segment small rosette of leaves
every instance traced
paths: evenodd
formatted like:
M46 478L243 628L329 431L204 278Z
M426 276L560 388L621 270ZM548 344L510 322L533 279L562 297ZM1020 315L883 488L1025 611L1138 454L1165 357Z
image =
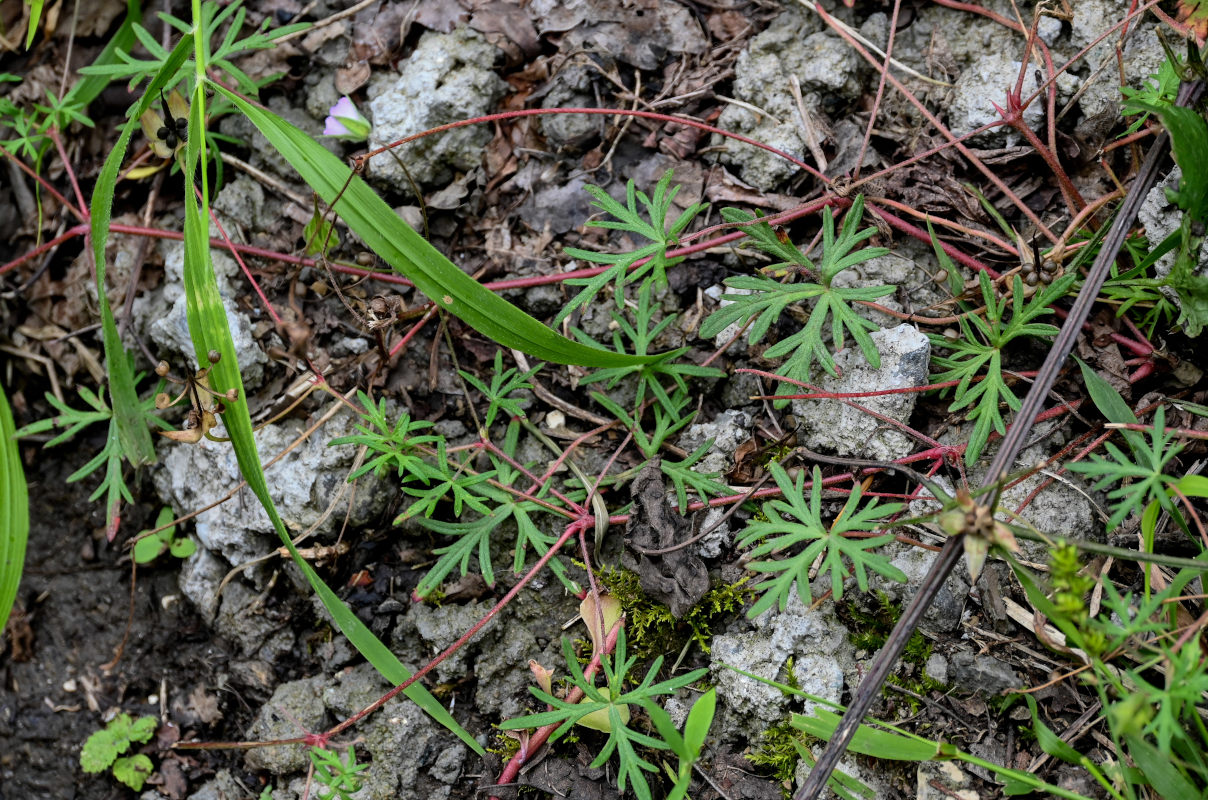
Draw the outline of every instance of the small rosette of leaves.
M136 791L141 791L146 780L153 771L153 765L149 757L143 754L123 756L134 743L144 743L150 740L157 726L157 719L153 716L144 716L134 721L128 714L122 713L113 718L104 728L93 733L85 742L80 755L80 767L87 773L100 773L111 767L115 778Z
M1068 292L1077 278L1069 273L1026 300L1023 282L1019 276L1015 276L1010 297L997 298L988 275L983 271L979 277L985 308L985 320L973 313L964 313L960 319L962 337L954 341L938 335L930 335L932 346L950 351L948 356L934 355L932 363L941 370L930 377L933 382L958 381L949 411L954 412L969 408L965 419L975 422L965 454L967 465L977 462L992 432L1005 433L1005 422L1000 406L1004 404L1012 411L1020 410L1021 402L1007 383L1003 371L1003 351L1015 340L1024 337L1050 338L1058 333L1056 326L1035 322L1038 317L1051 312L1050 305Z
M863 198L856 198L836 238L833 211L826 209L823 216L823 250L820 262L816 266L793 243L782 240L766 221L752 222L758 218L736 209L723 209L722 216L728 222L742 225L757 246L778 261L757 276L738 276L725 280L726 286L746 293L722 295L729 304L718 309L701 325L701 337L715 337L731 324L751 324L746 337L752 346L761 341L786 309L795 304L813 302L804 328L772 345L762 354L767 358L789 357L780 370L785 377L808 383L815 362L832 375L837 374L834 360L823 335L829 317L831 341L836 350L843 348L846 336L853 338L872 367L880 368L880 355L869 334L879 326L857 315L850 303L875 300L892 293L896 286L842 288L833 286L834 279L841 271L890 252L882 247L855 248L876 233L875 227L857 230L863 215ZM812 279L796 283L791 281L800 274ZM783 275L785 282L769 275Z
M593 278L568 280L567 284L585 287L560 312L554 323L559 324L579 308L585 305L608 284L615 281L619 297L625 283L639 280L648 274L661 284L666 284L666 269L683 259L666 257L667 250L678 244L678 237L708 204L694 204L685 209L673 222L666 223L680 186L671 187L673 172L669 169L658 182L651 197L637 190L632 179L626 185L626 201L623 205L598 186L588 185L584 187L596 200L591 204L613 218L586 222L587 226L623 231L646 240L650 243L628 253L609 254L569 247L564 250L571 257L598 264L606 264L610 267ZM645 211L646 219L638 206L639 202ZM644 259L644 264L633 266Z
M608 739L591 766L597 768L604 765L615 753L618 760L618 788L623 793L629 784L639 800L652 800L651 788L644 773L658 773L657 766L638 755L637 747L671 750L669 742L631 728L630 705L644 706L660 695L669 695L705 676L707 669L698 669L658 683L654 682L662 665L663 657L657 657L639 685L628 690L624 687L630 670L637 661L637 657L627 657L624 628L618 631L615 654L602 656L601 663L606 679L605 685L598 687L586 678L569 640L563 638L563 651L572 685L582 690L585 695L581 702L573 703L536 687L529 688L537 699L551 706L552 710L502 722L499 727L503 730L527 729L556 724L560 725L549 739L554 742L590 714L597 723L590 726L608 733Z
M828 527L823 521L821 512L822 474L815 466L807 502L804 484L805 474L801 471L795 482L779 464L773 463L769 468L784 498L763 503L763 512L768 520L750 522L738 543L739 547L757 546L747 554L749 558L788 553L785 557L772 560L752 560L748 569L769 576L753 588L763 595L747 613L751 618L777 605L784 612L794 584L803 603L810 604L809 572L815 561L822 555L818 576L830 571L834 598L841 600L844 580L848 573L844 560L849 561L861 592L868 589L867 571L871 570L891 580L905 582L906 575L875 550L893 540L893 534L849 539L845 534L873 532L902 507L900 503L881 504L874 498L861 508L861 485L855 484L842 511Z

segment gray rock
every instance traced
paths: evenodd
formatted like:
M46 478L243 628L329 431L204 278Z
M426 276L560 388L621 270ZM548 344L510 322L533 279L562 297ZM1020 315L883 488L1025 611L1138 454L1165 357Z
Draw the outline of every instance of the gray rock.
M681 438L679 446L688 451L693 452L708 441L713 440L709 450L693 468L696 472L707 473L725 473L734 467L734 454L738 446L750 438L753 419L747 412L736 409L727 409L719 414L710 423L698 423L690 425Z
M896 311L913 313L932 305L947 300L949 296L927 271L924 265L934 264L934 254L929 246L903 241L890 253L862 262L840 272L832 281L832 286L839 288L852 288L878 286L895 286L896 292L878 300L879 304ZM854 312L886 329L900 323L897 319L862 305L853 305Z
M845 669L854 663L852 647L848 641L846 628L832 614L822 610L808 611L794 590L784 612L770 610L753 620L754 630L717 635L712 642L711 667L720 702L728 712L730 723L714 727L726 737L748 736L753 742L762 731L783 719L786 701L778 689L739 674L722 665L729 665L771 680L784 680L781 672L790 656L794 659L794 675L803 691L838 703L845 683ZM813 706L807 702L807 714Z
M188 328L186 299L183 281L184 242L164 239L156 243L164 260L165 280L162 289L137 299L132 308L136 326L147 333L160 350L160 357L168 361L175 375L197 369L198 362ZM211 253L216 278L234 343L236 355L245 386L251 389L259 385L268 359L253 335L251 318L236 306L235 299L246 294L246 281L233 257L214 248ZM218 236L217 230L212 230L211 235Z
M1125 85L1136 88L1142 85L1149 76L1157 74L1166 57L1155 32L1156 26L1142 25L1131 33L1123 46L1122 61L1118 62L1115 47L1119 37L1110 37L1104 42L1109 46L1099 45L1088 55L1088 63L1092 68L1087 78L1088 83L1078 101L1078 107L1084 118L1095 118L1101 115L1117 115L1122 101L1120 90L1121 80L1118 63L1123 65ZM1075 25L1082 20L1087 9L1080 3L1075 6ZM1097 36L1110 22L1104 17L1098 21ZM1106 60L1108 64L1107 69L1097 69Z
M380 710L361 721L356 727L359 762L372 762L360 776L362 784L357 800L442 800L449 795L449 784L456 779L468 755L465 747L406 698L401 696L389 700ZM299 717L313 731L325 714L339 720L350 716L381 697L391 686L369 664L361 664L326 680L319 677L283 684L259 714L249 734L257 737L298 735L294 723L283 723L273 708L278 705ZM305 770L308 760L303 747L250 750L248 768L265 769L279 776ZM275 800L293 800L301 795L303 784L297 781L280 781L274 793ZM283 752L295 753L297 757L279 754Z
M247 733L248 741L264 741L297 737L309 732L318 732L322 730L326 710L322 698L324 679L320 676L287 682L279 685L267 703L261 707ZM246 759L248 769L268 771L278 775L304 770L309 761L305 748L299 744L249 749Z
M270 493L288 529L295 535L317 524L316 535L322 538L342 522L343 514L333 512L320 522L345 481L355 455L354 446L328 447L329 439L353 433L357 418L343 409L320 430L266 470ZM250 493L204 512L196 518L196 536L202 547L192 558L199 561L187 569L187 580L182 576L182 590L203 609L211 608L215 598L207 596L203 581L222 578L200 551L209 550L233 566L263 555L279 545L279 539L259 502ZM230 444L205 440L190 446L161 439L159 454L163 466L152 475L158 494L179 513L190 513L213 503L235 487L241 479L238 465ZM350 524L365 524L382 510L387 498L383 483L369 474L359 479ZM306 422L291 420L258 431L257 445L263 464L281 452L306 429ZM350 490L336 507L344 510Z
M929 338L912 326L903 323L895 328L872 333L871 337L880 353L881 366L878 370L871 367L858 347L850 346L834 355L840 378L820 371L815 383L826 392L863 392L923 386L927 384L930 347ZM889 460L909 455L916 443L897 429L888 428L883 421L837 400L795 400L792 404L794 414L800 419L805 445L812 449L822 449L845 456ZM914 392L854 399L852 402L902 422L909 421L918 396Z
M447 34L425 33L397 76L381 70L371 78L367 90L373 127L368 145L372 149L436 126L489 113L505 91L506 85L492 70L499 51L474 31L464 27ZM397 152L414 181L424 185L449 182L455 171L467 171L479 165L483 149L492 137L489 126L473 125L420 139ZM409 184L406 174L394 158L376 157L369 166L369 173L377 182L388 184L396 191L407 192Z
M542 108L579 108L596 106L596 98L592 91L592 72L584 64L572 63L559 71L549 79L549 89L542 101ZM580 148L601 131L602 117L585 114L553 114L540 118L541 128L549 143L556 148Z
M992 696L1000 694L1005 691L1022 687L1024 682L1009 665L989 655L977 655L962 651L952 655L950 662L950 673L953 686L961 691Z
M718 123L720 127L749 136L800 158L807 152L803 122L790 83L794 76L800 85L802 102L812 117L811 121L821 139L828 111L838 108L859 94L862 60L836 34L818 29L818 19L794 8L777 18L767 30L753 38L735 64L734 92L737 99L761 109L766 116L737 105L730 105L723 112ZM772 153L741 143L726 140L723 161L737 167L743 180L760 189L769 190L798 171L797 167Z
M949 667L948 660L942 655L938 653L933 653L926 662L924 668L926 675L943 684L947 684L949 679Z
M248 793L235 779L228 769L220 769L215 774L214 778L204 783L200 789L189 796L189 800L243 800Z
M917 800L978 800L981 796L977 791L972 777L951 761L924 761L919 763L916 769L916 796ZM939 783L944 789L939 789L933 786L933 782Z
M1097 519L1095 509L1078 477L1067 473L1054 480L1025 507L1018 511L1018 518L1037 529L1052 535L1075 539L1103 541L1105 532L1104 527ZM1000 508L1015 511L1041 483L1051 480L1047 474L1036 474L1003 491L1000 501ZM1019 543L1026 558L1035 561L1047 561L1048 547L1042 543L1020 539ZM1010 516L1004 512L998 515L1004 521L1009 521ZM1026 454L1022 461L1035 463L1039 458L1028 459ZM1032 455L1038 455L1035 450L1031 450Z
M948 105L947 123L953 134L961 136L1002 118L994 104L1004 109L1008 108L1007 93L1014 89L1022 63L1006 52L986 52L970 64L957 79L952 100ZM978 139L1012 146L1021 139L1021 135L1005 126L983 133ZM1033 130L1037 129L1043 118L1043 105L1035 101L1024 112L1024 122ZM1025 97L1035 91L1038 86L1033 71L1029 70L1022 87L1022 95Z
M890 559L892 565L906 574L908 580L905 584L889 580L877 574L870 574L870 590L883 592L895 603L904 604L916 594L938 555L934 552L895 542L891 542L881 549L881 553ZM959 627L970 588L967 579L967 574L962 565L952 571L924 616L921 627L935 633L943 633L955 630Z

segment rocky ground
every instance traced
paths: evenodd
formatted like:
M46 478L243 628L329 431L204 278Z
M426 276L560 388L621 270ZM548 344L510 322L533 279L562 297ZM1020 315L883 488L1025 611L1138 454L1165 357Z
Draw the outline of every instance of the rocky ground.
M158 464L139 471L117 541L107 542L103 507L87 500L96 482L65 483L104 443L99 430L50 451L23 444L33 503L29 558L0 664L0 797L110 798L132 794L109 777L79 771L79 746L116 711L157 716L161 726L145 749L157 765L143 800L305 796L307 757L302 747L173 751L176 741L259 741L323 730L354 713L390 687L339 634L287 558L225 444L158 442ZM634 108L689 115L803 157L835 178L900 162L942 142L900 95L886 88L868 150L860 148L880 76L805 3L587 0L373 2L338 20L343 3L248 0L249 19L325 23L244 64L253 77L285 72L261 94L269 108L315 136L338 97L351 94L373 125L369 149L428 128L501 110L564 107ZM460 267L482 280L522 279L581 267L563 249L631 246L583 224L593 213L587 183L619 196L629 179L645 190L674 168L678 205L723 205L781 211L821 194L816 181L773 154L671 123L606 116L559 115L464 127L371 160L367 180ZM477 440L472 397L455 369L489 376L496 346L452 317L428 324L396 355L382 355L415 323L413 289L261 258L248 266L293 327L288 335L268 321L235 260L213 253L257 422L290 407L308 358L339 394L369 388L458 446ZM391 525L407 501L394 481L369 475L348 486L357 448L327 443L353 431L354 415L318 392L257 435L264 460L289 450L267 473L274 498L292 532L308 531L317 569L370 629L413 669L456 640L518 580L500 567L495 585L451 575L439 604L411 599L442 538L416 524ZM873 579L872 592L825 600L828 577L813 588L821 601L747 619L740 607L710 616L704 642L681 637L665 656L680 671L704 665L721 701L693 798L777 798L795 780L785 721L810 705L727 669L726 664L843 703L858 683L891 617L922 580L934 551L896 541L887 554L909 583ZM580 601L543 573L486 630L428 676L427 686L490 753L484 760L408 702L395 700L349 732L368 768L360 798L472 798L497 777L508 741L491 726L532 709L530 659L557 666ZM1018 590L1004 564L992 563L975 586L956 572L924 622L922 641L875 712L999 764L1043 771L1046 780L1098 797L1086 775L1049 761L1024 733L1029 716L999 702L1002 691L1043 684L1065 667L1009 612ZM725 377L693 380L698 415L672 442L685 453L713 440L703 466L740 491L757 481L760 454L788 440L840 457L892 460L919 450L919 442L872 416L831 401L799 400L782 409L756 398L774 385L739 368L775 369L779 362L730 332L703 340L698 326L717 306L725 277L751 270L750 255L719 246L675 266L655 298L661 314L680 314L651 351L683 346L696 364L715 354ZM74 404L75 386L95 386L100 337L80 239L0 278L0 373L21 426L52 412L42 399L52 380ZM990 122L1018 75L1024 40L991 18L919 2L902 7L893 36L897 72L958 135ZM244 119L227 115L213 126L232 139L215 208L239 242L297 255L313 202L290 168ZM128 342L176 365L191 364L179 241L115 236L109 273L117 309L137 280L125 327ZM1087 199L1112 190L1098 149L1120 130L1116 36L1085 55L1057 80L1060 147ZM998 234L995 224L961 183L975 181L1018 228L1022 218L964 162L947 152L883 177L863 191ZM874 370L854 347L836 355L842 377L820 379L823 391L853 392L927 385L932 342L914 325L868 310L883 363ZM883 228L874 242L892 250L843 276L854 286L894 284L883 306L911 314L947 297L931 246ZM849 758L841 767L883 797L996 797L999 787L982 769ZM552 747L519 781L547 796L616 797L614 771L590 766L602 738L590 730ZM970 144L1047 223L1061 216L1060 191L1014 132L991 131ZM562 443L593 428L604 411L589 401L575 368L545 367L527 416ZM39 222L30 179L11 169L0 191L0 264L53 236L61 214L53 200ZM1032 498L1022 516L1042 530L1080 538L1103 538L1098 497L1070 477ZM1125 0L1078 0L1069 19L1042 18L1038 34L1062 65L1128 12ZM181 528L199 544L195 554L133 570L122 540L148 526L162 505L194 517ZM72 128L67 145L75 172L90 186L131 98L115 83L91 108L96 129ZM969 428L935 393L876 397L864 405L951 445L966 440ZM10 95L57 85L68 41L66 6L50 39L0 56L0 69L26 78ZM146 183L119 191L114 221L178 231L184 187L168 176L149 207ZM689 551L712 581L733 584L745 574L735 540L750 512L742 511ZM1123 41L1120 69L1133 86L1164 58L1148 18ZM863 41L885 48L892 8L865 2L829 10ZM99 50L124 4L93 0L71 62L82 65ZM538 319L552 319L574 290L548 283L502 293ZM1036 694L1054 719L1072 722L1087 706L1077 688L1061 682ZM626 434L619 426L576 451L587 475L600 473ZM609 305L599 301L578 312L573 324L601 342L611 338ZM1068 426L1040 430L1024 460L1045 458L1069 438ZM603 540L598 570L627 565L621 525ZM637 495L626 480L604 494L614 514ZM1012 370L1033 369L1044 354L1042 346L1019 348ZM517 452L541 464L553 457L526 432ZM1157 229L1174 217L1157 194L1144 224ZM610 468L617 475L643 462L630 444ZM1041 480L1016 485L1004 501L1019 506ZM816 220L790 228L803 247L820 229ZM1000 257L971 236L956 243L991 261ZM353 264L361 246L347 234L337 254ZM713 526L721 513L700 511L692 530ZM62 187L62 165L49 157L43 170ZM367 146L324 140L341 157ZM1045 111L1036 102L1025 119L1039 130ZM510 545L496 545L496 564L511 564ZM1126 173L1123 149L1102 157ZM1010 3L989 2L994 12L1013 19ZM670 701L683 714L693 693ZM801 326L786 314L777 332ZM879 486L902 491L900 475Z

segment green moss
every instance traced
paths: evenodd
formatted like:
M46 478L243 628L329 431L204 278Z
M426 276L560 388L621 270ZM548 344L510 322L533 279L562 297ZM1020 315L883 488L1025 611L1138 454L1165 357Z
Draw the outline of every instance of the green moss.
M714 626L741 610L754 597L755 591L746 585L746 578L734 584L716 582L697 604L687 611L683 619L675 619L668 608L650 597L642 590L638 574L626 569L607 569L597 574L601 584L620 601L627 616L626 631L631 653L643 658L676 653L690 640L695 640L705 652L709 652Z
M857 598L836 607L838 614L849 629L849 641L858 648L870 651L880 650L901 615L901 606L893 602L886 593L878 591L870 611L866 601L862 609ZM946 685L926 674L925 665L932 653L932 645L917 629L904 648L901 661L912 667L914 675L891 674L886 681L921 695L934 691L946 690ZM898 699L905 702L913 713L918 711L919 701L912 697L895 693Z
M781 786L783 795L787 800L791 796L797 765L800 758L799 747L805 747L810 737L805 733L792 727L791 723L785 720L764 732L758 749L745 757L753 764L766 769Z

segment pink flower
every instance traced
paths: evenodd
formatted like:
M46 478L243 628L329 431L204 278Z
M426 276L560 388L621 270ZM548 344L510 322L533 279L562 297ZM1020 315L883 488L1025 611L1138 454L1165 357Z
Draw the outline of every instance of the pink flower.
M344 96L328 110L330 115L326 117L323 135L350 141L365 141L368 137L371 127L370 122L361 114L352 102L349 97Z

